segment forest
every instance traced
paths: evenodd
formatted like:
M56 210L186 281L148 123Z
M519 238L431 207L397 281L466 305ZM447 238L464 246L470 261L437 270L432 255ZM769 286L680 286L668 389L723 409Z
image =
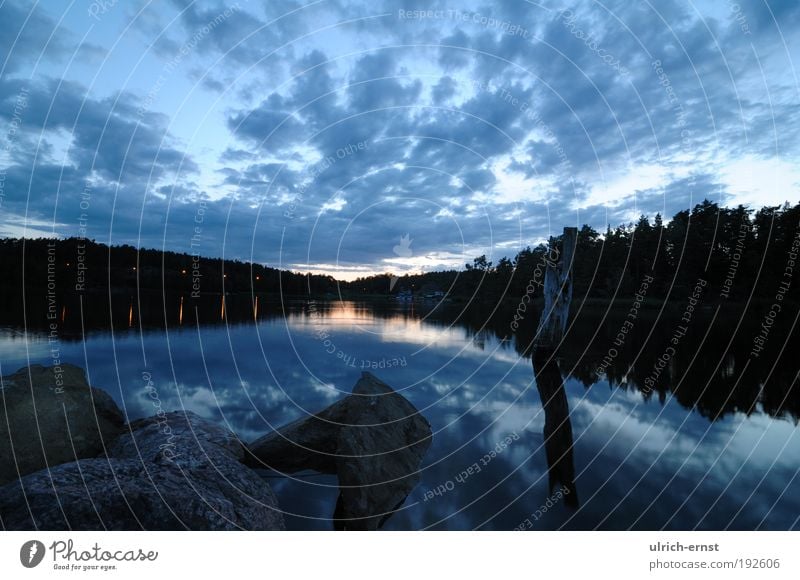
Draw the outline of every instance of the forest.
M21 293L23 287L27 293L41 293L52 283L58 295L79 293L106 292L154 291L191 296L225 293L260 293L280 295L320 295L335 292L337 283L332 277L297 273L268 267L260 264L151 249L138 249L130 245L112 246L78 238L56 240L44 238L28 239L0 238L0 291L14 295Z
M647 275L653 278L646 297L659 300L684 300L701 278L706 282L706 295L712 294L729 301L772 300L782 284L789 283L788 297L798 300L798 284L792 282L800 237L800 204L764 207L756 211L740 206L728 209L705 199L692 209L679 212L666 224L659 213L651 219L642 215L637 222L607 228L602 234L587 225L580 227L573 266L573 296L577 298L616 299L633 297ZM543 265L550 257L547 245L541 244L533 248L527 247L512 258L502 257L495 261L480 255L460 271L435 272L401 277L394 285L394 290L426 293L442 291L448 296L496 300L503 297L518 301L531 283L541 288ZM391 274L358 279L347 286L354 292L377 294L387 291Z
M79 293L153 291L196 297L224 292L290 296L390 298L400 293L422 296L443 296L452 300L517 301L532 288L541 288L544 265L551 255L545 244L525 248L511 258L476 257L461 270L439 271L393 278L391 273L361 278L351 282L337 281L333 277L280 270L259 264L150 249L138 249L130 245L110 246L77 238L59 239L8 239L0 239L0 290L4 296L19 296L22 292L43 294L50 284L58 295ZM727 208L706 200L691 209L678 212L666 224L660 214L599 232L587 225L580 227L573 267L575 299L624 299L635 295L645 277L652 278L646 298L656 300L684 300L700 278L706 282L705 293L727 301L772 300L783 286L782 299L798 301L798 284L792 281L800 238L800 204L764 207L755 211L742 206ZM557 253L559 237L552 240Z

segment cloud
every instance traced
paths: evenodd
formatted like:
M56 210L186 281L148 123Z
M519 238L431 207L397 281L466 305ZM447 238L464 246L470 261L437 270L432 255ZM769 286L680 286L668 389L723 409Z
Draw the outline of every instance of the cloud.
M753 156L749 156L732 160L729 164L722 168L719 173L721 181L727 192L726 202L731 205L744 205L752 207L760 207L764 205L783 205L786 201L793 205L800 202L800 171L796 164L777 158L765 159Z
M38 9L36 5L10 4L2 6L2 18L0 18L0 55L2 55L2 67L0 71L4 76L16 72L41 59L61 59L70 47L70 40L63 30L58 28L55 20Z

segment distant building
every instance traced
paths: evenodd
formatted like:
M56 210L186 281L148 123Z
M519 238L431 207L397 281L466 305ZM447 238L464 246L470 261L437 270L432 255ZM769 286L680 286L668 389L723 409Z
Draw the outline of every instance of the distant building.
M395 300L402 302L409 302L413 301L414 297L412 290L402 290L395 295Z
M421 288L420 293L422 299L427 300L439 300L443 299L445 295L438 285L433 283L427 283Z

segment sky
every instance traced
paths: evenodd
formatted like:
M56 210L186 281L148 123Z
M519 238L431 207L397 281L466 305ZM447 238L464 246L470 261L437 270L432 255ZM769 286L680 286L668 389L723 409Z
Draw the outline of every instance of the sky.
M259 262L274 267L329 274L343 280L380 272L406 273L456 268L484 253L493 262L559 234L565 226L591 225L599 230L660 213L667 218L706 199L728 206L758 207L800 202L800 4L794 0L587 2L376 0L247 1L229 2L79 0L0 3L0 236L69 237Z

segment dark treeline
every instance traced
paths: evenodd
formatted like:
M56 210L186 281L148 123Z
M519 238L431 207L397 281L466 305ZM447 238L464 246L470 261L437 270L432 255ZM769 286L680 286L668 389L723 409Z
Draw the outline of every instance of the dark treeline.
M0 324L46 330L56 324L62 337L80 336L84 329L118 329L131 326L162 327L171 321L194 321L206 323L222 320L252 320L256 309L270 298L300 296L334 297L337 282L329 276L306 275L239 261L208 258L173 252L135 248L131 246L109 246L85 239L61 239L0 239ZM220 298L225 295L239 295L247 299L229 302ZM260 297L259 305L249 298Z
M772 300L782 282L791 282L795 258L800 240L800 204L769 207L754 211L742 206L726 208L706 200L689 210L678 212L666 225L658 213L652 220L643 215L637 222L608 228L602 235L586 224L579 230L574 265L574 297L603 299L632 297L647 275L654 279L647 289L647 298L682 300L701 278L707 282L706 291L724 299L742 301L751 297ZM542 285L545 260L556 257L543 243L536 247L524 249L512 259L504 257L493 263L484 256L477 257L461 271L447 271L404 276L394 286L394 292L407 291L424 294L439 290L451 297L496 300L503 296L518 301L533 280L535 286ZM380 294L388 292L390 274L359 279L342 285L353 293ZM800 284L791 284L790 294L796 301Z
M45 239L0 239L0 292L7 296L20 294L22 290L39 293L46 291L50 282L58 295L80 292L117 291L129 293L134 290L164 292L172 294L218 294L223 291L233 293L248 292L292 295L323 294L336 292L336 281L330 276L306 275L245 262L193 256L188 254L148 249L140 249L127 245L110 247L93 241L74 238L61 240Z
M39 239L0 239L0 293L7 298L25 293L45 293L50 285L59 296L98 292L129 294L148 291L191 296L231 293L329 297L390 296L407 290L417 295L440 295L459 300L517 301L534 287L537 296L543 280L546 261L557 257L559 238L553 251L543 244L520 251L513 259L502 257L495 263L480 255L462 269L403 276L392 285L390 273L340 283L330 276L302 274L234 260L200 257L174 252L137 248L126 245L113 247L73 237L63 240ZM647 299L682 300L702 278L707 284L704 292L732 301L743 301L751 298L773 300L783 282L789 286L781 297L797 301L799 284L791 283L800 236L800 204L769 207L754 211L741 206L728 208L706 201L674 215L666 226L658 213L652 220L643 215L637 222L608 228L603 235L586 224L579 230L573 270L575 298L632 298L647 277L653 277L647 288Z

